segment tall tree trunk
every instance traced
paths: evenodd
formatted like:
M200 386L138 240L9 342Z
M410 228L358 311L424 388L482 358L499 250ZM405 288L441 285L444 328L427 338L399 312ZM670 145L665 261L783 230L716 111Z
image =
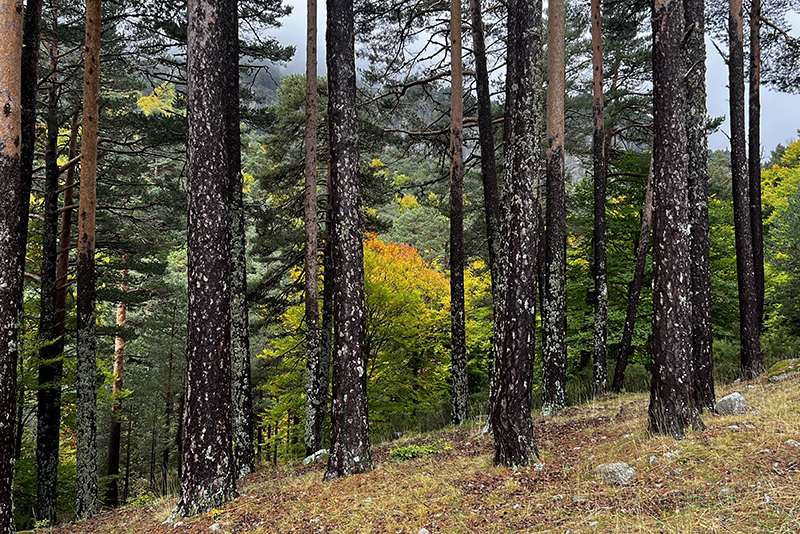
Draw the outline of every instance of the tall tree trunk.
M550 0L548 7L548 73L547 96L547 158L546 249L546 268L543 325L545 331L543 361L543 416L554 414L566 407L566 207L564 161L565 14L564 0Z
M23 28L21 64L21 104L22 108L21 123L21 181L22 186L19 209L21 226L19 248L19 255L20 267L24 272L26 261L28 221L30 199L33 177L33 167L36 144L36 112L41 32L41 23L43 4L43 0L28 0L25 6ZM15 5L21 8L23 0L16 0Z
M172 391L172 380L174 365L174 346L176 325L177 311L178 308L176 304L173 311L170 340L170 347L168 363L168 367L167 386L165 394L165 427L166 429L162 454L161 483L162 494L166 495L168 491L169 462L171 445L170 430L172 418L172 406L173 402Z
M48 520L52 526L57 522L57 486L59 455L61 410L61 383L63 375L63 361L59 359L48 365L53 374L42 377L40 368L40 384L46 379L51 387L38 389L37 400L37 517ZM64 207L61 218L61 225L58 245L58 256L54 281L56 287L54 311L54 339L51 352L55 355L62 355L65 343L64 338L65 329L67 277L72 219L72 209L67 207L73 205L73 188L75 169L74 165L67 170L64 191ZM69 162L76 158L79 117L77 111L72 118L69 146Z
M77 279L78 284L77 313L78 319L76 388L77 392L76 453L77 471L76 518L81 519L98 513L97 446L96 412L97 374L95 356L96 351L95 280L95 226L98 128L99 110L98 106L101 28L101 0L86 0L86 30L81 150L82 149L79 213Z
M55 58L57 54L56 45L51 43L51 83L48 94L47 139L45 162L45 188L44 219L42 227L42 246L39 336L44 345L39 352L40 360L37 395L37 516L53 525L56 521L56 490L59 442L63 343L57 341L61 334L57 322L57 288L58 236L58 203L59 193L58 139L59 129L57 110L59 93Z
M741 356L741 378L746 379L754 378L761 372L762 356L760 345L760 318L758 314L758 302L755 271L753 260L753 246L748 187L745 129L744 86L743 17L742 0L730 0L729 39L730 45L729 74L731 129L731 169L738 285L739 301Z
M451 401L451 422L455 425L461 425L467 419L468 389L466 366L465 310L464 283L463 216L463 85L461 0L451 0L450 25L451 49L451 87L450 138L450 282L451 304L451 362L452 378Z
M128 426L126 440L126 450L125 473L124 484L122 498L123 504L127 503L129 495L130 470L131 456L132 421L132 411L129 407Z
M503 243L507 244L503 252L498 296L496 303L494 377L490 418L495 444L494 465L527 465L538 454L534 440L531 413L531 394L536 323L536 260L539 212L536 161L540 153L536 130L540 77L539 59L542 47L541 20L541 2L537 0L510 0L508 8L509 48L507 74L507 101L512 104L506 115L506 173L503 207Z
M706 97L705 9L703 0L684 0L685 21L688 33L684 50L684 62L687 73L687 146L689 158L688 171L688 187L691 225L692 323L692 348L694 371L693 391L695 406L698 410L713 409L715 402L713 367L713 338L711 318L710 229L708 209L708 147Z
M624 383L624 378L629 358L632 352L631 347L634 328L637 317L646 264L646 260L649 247L653 205L653 163L651 159L645 194L645 200L637 249L635 255L635 262L634 275L629 287L629 295L626 313L626 319L624 325L618 360L615 370L612 387L613 393L621 393Z
M363 228L361 218L361 187L358 171L358 155L356 141L356 74L355 69L353 0L329 0L327 11L327 59L329 86L328 116L330 143L333 226L332 247L335 274L334 287L334 334L332 428L330 457L324 479L328 480L371 470L371 461L368 425L365 338L366 333L363 253Z
M246 293L247 289L246 234L243 192L243 177L241 170L240 104L239 93L239 59L238 2L233 0L228 3L228 40L229 45L227 106L228 150L229 174L231 181L231 340L233 436L236 477L240 478L255 471L254 419L252 393L249 333L249 310Z
M22 309L22 271L19 259L20 235L22 230L19 211L21 203L20 196L23 192L20 168L21 102L21 86L20 73L22 42L22 1L1 3L0 8L0 27L4 28L0 36L0 104L4 111L0 116L0 237L0 300L3 304L0 308L0 465L4 466L0 473L0 534L15 534L12 498L13 491L14 441L17 362L19 347L19 322Z
M481 159L481 169L484 199L484 208L489 257L489 263L492 287L492 295L496 296L497 288L498 264L499 250L500 210L496 163L494 149L494 131L491 107L489 79L485 45L485 36L482 18L481 0L470 0L470 6L472 29L473 52L475 63L479 138Z
M603 56L600 0L591 0L591 25L593 80L593 117L594 121L593 138L594 227L593 243L594 303L594 348L593 393L595 397L605 394L607 389L607 340L608 318L608 297L606 255L606 182L607 178L606 165L606 153L604 120L603 71Z
M323 383L321 355L320 350L320 329L318 247L317 184L317 115L318 93L317 74L317 0L307 0L305 129L305 299L306 349L305 388L307 397L305 415L304 436L306 455L310 455L322 448L325 419L327 410L327 380Z
M761 186L760 85L761 55L761 42L760 38L761 20L761 0L751 0L750 11L750 44L749 87L749 155L748 165L749 181L749 204L751 231L753 243L753 258L756 292L756 313L760 335L763 324L765 283L764 278L764 255Z
M693 405L692 386L692 349L690 253L691 242L688 230L690 219L687 189L685 114L686 93L681 45L684 35L683 1L663 2L655 0L652 23L653 33L654 121L653 183L654 251L652 380L648 422L650 432L682 438L687 428L698 424L697 412Z
M122 331L118 331L114 344L115 348L113 366L114 380L112 386L111 419L107 465L108 484L107 482L105 505L112 507L119 505L119 475L121 432L122 404L121 400L124 384L124 371L125 339ZM123 302L118 302L116 313L116 324L119 329L124 329L126 325L127 305ZM123 292L127 292L127 285L123 282L120 287ZM123 278L125 274L123 270Z
M231 230L229 206L231 189L228 129L229 123L226 101L229 81L230 11L236 0L200 0L189 4L188 22L188 197L189 217L188 240L188 276L189 298L187 356L187 387L183 444L181 496L174 516L191 516L220 505L234 497L236 490L232 444L230 319L231 315Z

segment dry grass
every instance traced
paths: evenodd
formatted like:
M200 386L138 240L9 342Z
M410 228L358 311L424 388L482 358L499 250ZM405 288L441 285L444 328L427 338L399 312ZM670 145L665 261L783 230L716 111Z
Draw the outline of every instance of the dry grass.
M433 533L580 532L617 533L800 532L800 450L784 443L789 439L800 440L800 381L796 379L774 384L763 381L736 385L747 399L751 414L723 417L707 413L703 418L706 428L678 441L646 434L646 395L610 396L535 422L543 466L512 470L492 467L492 437L480 435L480 424L425 436L415 435L374 449L375 470L370 473L325 483L321 482L323 466L268 468L241 481L239 498L225 507L172 526L159 526L175 504L174 499L139 508L129 507L74 526L49 531L54 534L93 533L103 534L209 532L209 526L217 522L222 533L247 532L258 534L291 532L366 533L388 532L416 534L423 527ZM442 438L453 447L444 453L397 464L386 460L391 448L412 443L429 443ZM595 479L593 471L598 464L624 460L638 471L635 478L626 486L611 486ZM731 386L718 392L718 398L734 390Z

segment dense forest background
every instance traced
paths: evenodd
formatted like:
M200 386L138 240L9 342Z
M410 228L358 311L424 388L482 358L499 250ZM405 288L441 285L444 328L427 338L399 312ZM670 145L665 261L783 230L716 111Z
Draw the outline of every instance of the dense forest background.
M187 33L186 3L169 0L127 7L115 2L103 2L97 151L96 288L97 435L99 499L107 504L142 503L180 491L183 425L187 399ZM451 119L451 7L449 2L360 2L355 3L355 41L360 66L357 90L358 174L363 194L366 385L371 443L389 440L409 430L439 429L451 423L452 362ZM79 480L76 458L78 415L78 192L81 175L84 44L84 4L68 0L40 1L41 32L29 96L35 96L35 134L16 389L13 498L16 528L21 530L73 519ZM311 452L307 437L307 328L305 250L307 76L280 72L295 50L268 36L290 10L281 0L239 2L239 70L242 226L246 249L246 290L255 456L258 464L297 462ZM639 290L634 282L647 203L654 140L651 5L637 0L602 3L602 78L606 187L604 192L607 319L608 391L622 355L627 359L621 390L648 391L651 385L653 334L653 261L647 239ZM597 395L597 291L593 68L589 5L572 1L565 8L564 167L564 364L566 405L580 403ZM496 313L485 177L486 152L479 137L479 102L473 14L465 3L463 21L463 305L468 419L489 415ZM798 138L750 158L759 178L763 227L763 310L759 324L763 367L796 355L800 337L800 144ZM740 310L731 151L707 151L709 252L714 381L728 384L742 375ZM329 79L319 76L316 92L316 183L311 187L318 201L319 308L322 358L331 359L329 228ZM478 11L483 20L492 146L497 146L497 187L503 191L510 162L504 143L507 6L502 2ZM787 0L763 6L761 83L788 93L799 91L800 45L785 17L799 6ZM57 411L56 515L43 518L40 495L43 406ZM707 32L728 58L726 21L728 4L709 2ZM534 413L543 407L543 344L535 343L532 394ZM547 47L541 44L539 92L543 110ZM719 128L722 117L706 117L705 136ZM547 16L538 29L547 39ZM331 429L322 421L324 443Z

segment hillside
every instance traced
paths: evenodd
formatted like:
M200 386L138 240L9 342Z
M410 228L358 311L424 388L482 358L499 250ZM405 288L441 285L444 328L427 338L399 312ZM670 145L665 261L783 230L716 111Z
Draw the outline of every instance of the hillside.
M683 441L649 436L646 431L647 398L641 394L613 396L534 422L542 464L514 471L492 467L492 436L482 435L480 423L423 436L409 436L373 449L375 469L371 473L326 483L321 482L324 465L265 468L240 482L240 498L221 509L168 526L160 525L175 504L175 499L139 507L130 506L77 525L39 531L51 534L202 533L348 532L435 533L566 532L800 532L800 449L793 440L800 441L800 380L796 377L773 384L765 379L718 388L717 398L737 390L746 397L749 413L735 416L703 415L706 430L693 432ZM635 477L625 486L613 486L594 477L597 464L625 461L637 471ZM388 459L390 452L401 447L408 457L420 449L408 446L432 444L440 453L395 463Z

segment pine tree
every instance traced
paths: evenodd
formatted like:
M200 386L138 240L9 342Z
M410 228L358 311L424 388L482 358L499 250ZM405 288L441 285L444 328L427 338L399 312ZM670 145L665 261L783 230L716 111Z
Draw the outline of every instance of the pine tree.
M332 256L334 267L334 344L332 375L331 446L325 481L371 470L371 459L367 408L365 339L366 329L363 253L363 232L361 218L361 186L358 173L358 154L356 142L356 85L353 0L330 0L327 7L327 35L326 42L329 91L328 116L330 139L330 166L332 225Z

